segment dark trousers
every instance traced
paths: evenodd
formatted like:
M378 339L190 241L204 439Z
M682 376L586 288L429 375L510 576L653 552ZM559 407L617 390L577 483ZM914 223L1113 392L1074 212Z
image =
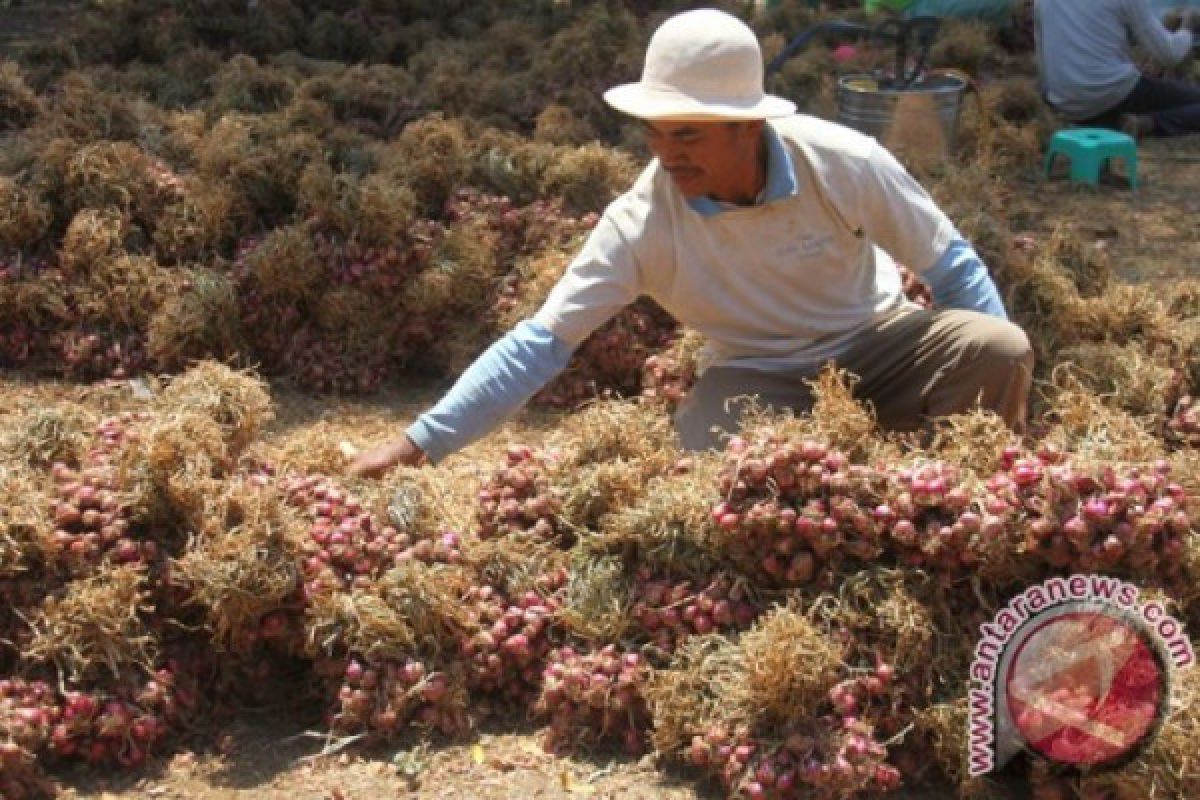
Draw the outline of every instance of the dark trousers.
M1118 129L1121 115L1126 114L1148 115L1155 121L1154 135L1171 136L1200 132L1200 86L1182 82L1159 79L1142 76L1128 96L1114 108L1079 124Z

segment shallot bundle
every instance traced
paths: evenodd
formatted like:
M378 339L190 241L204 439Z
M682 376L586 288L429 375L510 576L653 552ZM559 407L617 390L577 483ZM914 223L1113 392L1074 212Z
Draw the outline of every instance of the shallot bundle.
M688 764L714 773L733 796L747 800L789 800L802 797L846 797L862 791L885 792L899 788L901 776L896 768L885 761L888 750L873 737L869 726L850 715L839 718L827 715L813 721L798 721L790 731L779 732L768 739L754 735L747 726L713 723L704 734L696 734L683 752Z
M554 751L581 739L588 741L604 739L620 741L629 754L639 754L646 748L645 735L650 723L650 716L642 691L649 671L643 657L635 652L623 652L610 644L597 651L581 653L568 645L550 652L543 674L541 693L534 710L551 718L546 741L547 750Z
M1124 568L1140 574L1155 574L1170 580L1179 578L1184 541L1192 530L1183 486L1169 479L1170 465L1164 460L1148 467L1075 463L1053 448L1044 448L1034 457L1011 456L1007 469L989 478L987 506L1000 510L1004 505L1017 509L1028 552L1037 555L1054 567L1096 571Z
M424 537L399 530L393 525L381 523L363 504L360 498L343 490L330 479L320 476L293 476L282 479L281 488L293 505L306 509L313 519L308 541L303 544L305 589L309 596L322 591L369 587L381 574L393 566L412 560L428 563L459 563L461 559L461 539L457 533L446 530L433 537Z
M506 466L495 471L479 490L478 533L482 539L529 531L538 539L556 541L564 534L560 532L562 525L558 516L561 509L561 496L550 483L547 468L554 457L552 453L536 452L527 446L513 445L508 448L506 455Z
M638 569L631 594L631 618L656 647L666 653L673 653L686 637L696 634L702 635L716 631L743 630L749 627L758 616L760 609L752 600L744 584L723 575L717 576L707 584L696 586L690 580L672 581L654 577L647 569Z
M463 734L467 728L465 693L461 686L455 686L447 673L430 669L424 661L413 658L351 658L333 661L326 667L336 671L341 666L341 681L336 690L336 705L329 715L330 728L337 734L369 733L374 738L392 738L412 723L451 736Z
M553 647L555 616L560 606L560 599L554 593L544 597L531 589L511 603L498 589L485 585L470 587L464 599L477 617L478 631L464 638L460 646L460 653L466 662L470 687L480 691L499 694L518 700L531 700L540 686L545 660Z
M882 529L867 510L869 500L880 493L881 475L865 466L851 465L846 455L816 440L788 441L776 436L752 443L741 436L730 438L718 484L721 499L711 510L725 549L740 566L772 583L788 586L804 585L818 578L821 567L848 555L865 561L874 559L883 550Z

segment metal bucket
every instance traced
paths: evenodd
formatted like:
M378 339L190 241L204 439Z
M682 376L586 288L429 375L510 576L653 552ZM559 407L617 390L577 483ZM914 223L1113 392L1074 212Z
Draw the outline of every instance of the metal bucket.
M871 75L849 75L839 78L836 92L838 122L873 136L892 152L909 160L925 163L942 158L954 149L964 96L968 88L968 79L954 74L934 73L902 89L890 89Z

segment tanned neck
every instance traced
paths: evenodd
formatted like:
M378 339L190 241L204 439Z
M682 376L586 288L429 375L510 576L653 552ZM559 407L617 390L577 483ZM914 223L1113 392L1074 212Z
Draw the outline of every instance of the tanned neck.
M767 166L766 161L767 153L765 141L761 136L756 142L753 155L747 159L746 168L739 173L738 180L726 189L712 195L714 200L730 203L740 206L754 205L765 187Z

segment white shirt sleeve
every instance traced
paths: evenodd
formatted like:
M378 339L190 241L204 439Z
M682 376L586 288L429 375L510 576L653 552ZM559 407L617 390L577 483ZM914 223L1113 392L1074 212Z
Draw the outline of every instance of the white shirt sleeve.
M1168 66L1175 65L1187 57L1191 50L1193 42L1193 35L1187 28L1174 32L1167 31L1149 2L1145 0L1125 0L1124 5L1125 16L1136 40L1158 63Z
M871 149L866 159L860 162L856 183L857 191L856 206L863 232L871 242L883 249L896 261L919 273L926 271L938 262L953 240L961 238L953 224L929 194L885 148L876 143Z
M640 272L634 248L622 234L613 218L613 210L611 206L601 219L533 319L573 348L641 294Z

